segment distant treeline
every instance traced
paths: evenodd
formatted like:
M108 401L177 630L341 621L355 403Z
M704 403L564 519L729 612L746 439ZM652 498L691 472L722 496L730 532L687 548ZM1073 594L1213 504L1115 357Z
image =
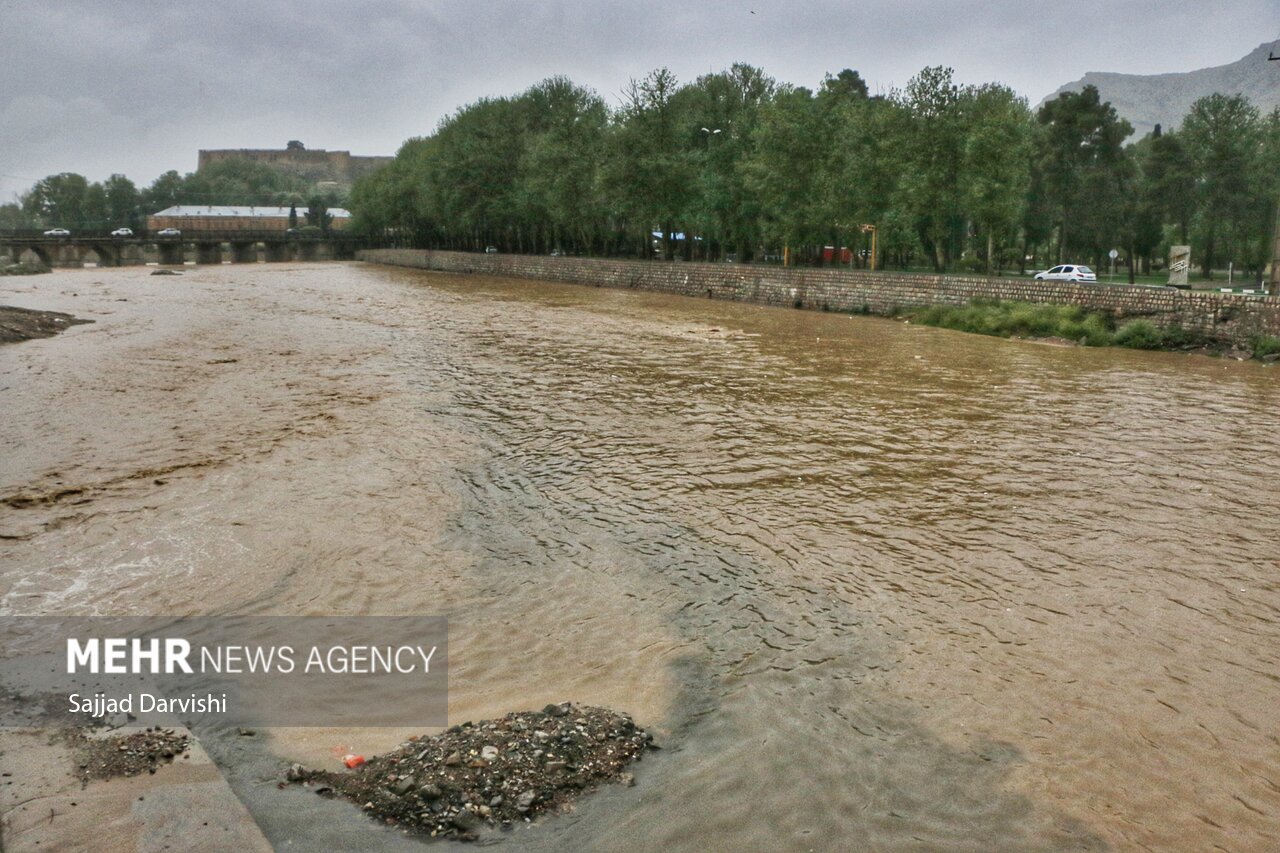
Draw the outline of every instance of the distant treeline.
M140 190L131 179L116 173L103 182L91 182L77 173L62 173L41 179L14 204L0 205L0 229L63 227L73 231L102 230L125 226L137 229L144 227L147 216L174 205L292 205L322 208L335 205L340 199L332 193L316 193L312 185L304 179L275 170L265 164L244 160L232 160L214 164L205 169L183 176L176 171L168 171L157 178L149 187Z
M542 81L518 96L486 98L457 110L430 136L406 141L392 164L356 184L348 200L357 228L374 238L422 247L639 256L659 256L747 260L789 252L799 261L822 262L824 246L866 250L872 241L862 225L875 225L881 264L988 271L1071 260L1102 266L1112 248L1141 268L1164 256L1170 243L1189 243L1205 272L1228 263L1259 273L1268 260L1280 180L1280 109L1264 116L1242 96L1211 95L1197 102L1177 132L1155 133L1126 146L1132 127L1091 87L1050 100L1037 111L1004 85L958 86L949 68L929 67L886 97L872 97L857 71L827 77L816 91L775 81L753 66L740 64L682 85L664 68L626 86L619 109L610 109L598 94L561 76Z
M926 67L901 90L872 97L858 72L845 69L813 90L777 82L752 66L739 64L683 85L665 68L626 85L620 108L610 109L599 95L561 76L548 79L513 97L485 98L448 116L431 136L405 141L392 164L358 182L346 200L357 231L376 241L423 247L643 257L757 260L790 252L797 262L824 262L824 247L850 247L864 264L874 225L879 265L987 272L1072 261L1104 267L1113 248L1132 273L1164 258L1169 244L1189 244L1205 276L1229 263L1258 275L1269 259L1280 184L1280 108L1264 115L1243 96L1210 95L1196 102L1180 128L1125 144L1133 129L1091 86L1047 102L1037 111L1004 85L958 86L949 68ZM121 174L95 184L72 172L39 180L16 204L0 205L0 229L32 227L101 228L142 225L147 215L175 204L306 205L319 208L345 202L265 164L230 160L184 176L171 170L142 190Z

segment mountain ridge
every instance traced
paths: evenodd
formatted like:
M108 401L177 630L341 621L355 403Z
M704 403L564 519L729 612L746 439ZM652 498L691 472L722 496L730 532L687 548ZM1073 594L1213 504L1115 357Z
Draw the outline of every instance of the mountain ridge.
M1111 102L1119 115L1127 119L1135 128L1134 140L1150 133L1156 123L1169 130L1178 127L1198 98L1217 92L1228 95L1243 94L1264 113L1280 106L1280 62L1269 62L1268 58L1276 49L1277 41L1265 42L1236 62L1185 72L1142 75L1113 72L1088 72L1082 78L1062 86L1041 101L1041 105L1065 92L1080 91L1087 85L1096 86L1103 101Z

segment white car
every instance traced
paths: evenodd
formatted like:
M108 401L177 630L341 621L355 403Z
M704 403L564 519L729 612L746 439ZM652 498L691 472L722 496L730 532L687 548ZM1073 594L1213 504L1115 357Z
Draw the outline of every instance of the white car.
M111 231L111 236L116 237L130 237L134 236L134 233L130 227L121 227Z
M68 237L71 233L68 229L62 228L53 228L43 232L43 235L47 237Z
M1088 266L1070 264L1056 266L1046 271L1038 273L1034 276L1034 280L1059 281L1090 282L1096 283L1098 277Z
M181 236L181 231L180 229L169 227L156 232L158 237L174 237Z

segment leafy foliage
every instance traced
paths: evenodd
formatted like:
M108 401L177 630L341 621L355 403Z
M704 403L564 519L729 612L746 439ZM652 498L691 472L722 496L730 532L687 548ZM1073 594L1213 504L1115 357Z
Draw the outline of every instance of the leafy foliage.
M934 306L915 314L913 319L922 324L982 334L1004 337L1061 338L1090 346L1105 346L1111 342L1112 337L1106 318L1075 305L1038 304L992 300L976 300L964 306Z
M1164 258L1171 243L1190 243L1205 275L1229 262L1259 277L1269 257L1280 186L1280 108L1264 116L1242 96L1212 95L1195 102L1182 128L1130 141L1132 129L1092 86L1058 96L1032 113L1025 100L1003 85L961 86L946 67L926 67L901 90L874 96L857 70L828 75L815 90L777 82L756 66L738 64L683 84L665 67L627 83L612 110L600 95L557 75L512 96L484 98L457 110L428 135L405 141L392 163L357 182L347 199L317 197L316 187L253 161L225 161L185 176L171 170L141 190L121 174L95 184L72 172L49 176L32 187L17 206L0 206L0 226L102 228L140 224L147 214L177 204L309 205L309 224L324 229L327 207L344 203L353 211L353 230L386 243L477 250L493 245L507 251L773 261L785 255L800 263L849 262L835 247L860 250L851 263L867 265L873 225L878 265L992 273L1072 261L1105 269L1114 248L1132 279Z

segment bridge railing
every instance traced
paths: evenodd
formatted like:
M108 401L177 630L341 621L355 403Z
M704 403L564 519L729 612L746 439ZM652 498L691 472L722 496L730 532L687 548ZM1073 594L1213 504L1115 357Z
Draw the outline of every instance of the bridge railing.
M108 230L96 229L71 230L70 236L58 237L45 235L42 228L0 229L0 240L13 240L25 242L93 241L144 242L160 241L211 242L328 242L355 243L360 238L337 231L326 233L291 233L279 230L207 230L187 229L177 236L161 236L157 230L135 229L132 237L115 237Z

